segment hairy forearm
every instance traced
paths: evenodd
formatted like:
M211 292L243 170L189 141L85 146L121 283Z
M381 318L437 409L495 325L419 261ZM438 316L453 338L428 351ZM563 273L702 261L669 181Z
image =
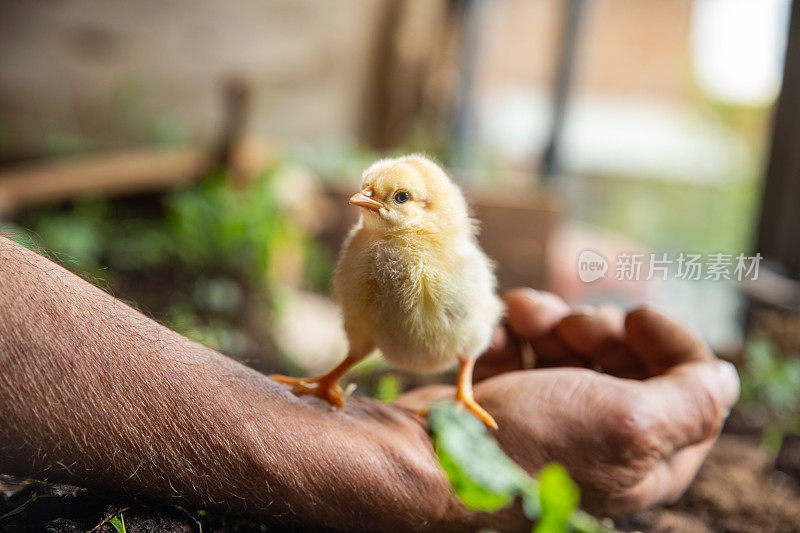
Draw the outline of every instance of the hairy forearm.
M298 398L260 374L172 332L40 256L0 237L0 472L111 488L199 506L219 506L278 522L297 525L379 529L437 529L476 524L484 520L463 510L451 494L446 479L436 463L427 435L416 418L399 409L367 400L351 399L347 412L330 412L314 399Z

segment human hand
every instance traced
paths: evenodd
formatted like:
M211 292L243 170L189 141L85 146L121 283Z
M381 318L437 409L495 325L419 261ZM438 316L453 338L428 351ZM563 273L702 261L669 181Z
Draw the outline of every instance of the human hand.
M279 528L459 531L483 528L518 530L527 524L517 508L493 516L464 511L438 465L421 419L410 412L366 398L350 398L346 411L332 411L321 398L299 397L263 375L167 329L40 256L0 236L0 444L0 473L101 488L202 508L218 508L255 517ZM623 329L621 316L601 327L607 311L571 317L565 304L551 297L515 292L507 297L509 328L500 330L495 348L483 358L486 365L519 366L516 338L529 340L543 363L570 365L571 358L615 372L632 356L652 377L644 381L619 379L586 369L567 368L503 373L477 384L476 395L500 422L499 440L516 461L533 473L549 460L562 461L584 489L584 501L605 514L636 508L677 494L687 485L714 439L725 411L736 398L736 377L728 370L719 370L709 350L680 327L647 310L630 314ZM409 393L401 402L411 406L436 390L428 388Z
M563 463L582 490L582 506L600 515L616 515L638 510L653 504L675 500L687 488L712 446L730 409L738 397L738 378L733 366L716 358L705 343L683 326L646 307L626 314L612 306L572 309L554 295L519 288L506 294L507 325L499 330L491 348L479 361L475 377L485 379L474 387L476 398L496 419L500 427L495 437L508 454L528 471L535 472L550 460ZM399 405L414 408L452 391L440 386L412 391L400 399ZM522 368L527 343L533 351L537 370L514 372Z

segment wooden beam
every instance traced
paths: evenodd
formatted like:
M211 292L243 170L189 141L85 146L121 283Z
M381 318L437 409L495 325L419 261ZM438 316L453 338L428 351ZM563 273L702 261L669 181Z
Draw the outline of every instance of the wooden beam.
M25 207L44 203L64 201L75 197L95 194L114 195L157 191L198 179L207 169L209 156L207 150L196 148L165 150L144 150L117 152L111 154L83 156L31 164L0 170L0 214L5 214Z

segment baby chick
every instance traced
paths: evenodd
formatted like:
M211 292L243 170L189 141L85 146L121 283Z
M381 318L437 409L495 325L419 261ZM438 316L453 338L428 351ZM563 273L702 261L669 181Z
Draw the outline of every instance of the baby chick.
M294 386L297 392L313 394L326 398L332 406L343 407L344 401L338 382L348 369L377 347L387 359L399 367L419 372L436 372L458 360L460 368L456 399L490 427L498 427L492 417L474 400L472 390L472 371L475 359L487 348L502 314L502 304L495 292L495 280L492 264L479 247L476 237L476 225L469 216L467 204L460 190L440 167L425 157L414 155L377 161L363 173L361 191L350 198L350 203L362 209L360 218L345 241L335 273L334 290L342 308L345 332L349 341L349 352L344 361L329 373L311 380L274 375L277 381Z

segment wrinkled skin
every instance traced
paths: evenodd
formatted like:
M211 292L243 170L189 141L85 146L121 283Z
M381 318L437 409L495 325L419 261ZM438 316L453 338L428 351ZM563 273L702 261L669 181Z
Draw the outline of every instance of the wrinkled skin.
M625 313L612 306L571 308L556 296L520 288L506 294L507 325L497 332L492 348L479 361L475 378L484 380L475 387L476 399L494 415L500 427L497 438L511 457L532 472L551 460L563 463L583 490L582 506L601 515L618 515L657 503L673 501L687 488L716 439L729 410L738 398L739 382L733 366L716 358L705 344L687 328L646 307ZM452 391L447 387L435 386L407 393L398 403L413 409ZM522 371L522 345L527 342L534 349L538 371Z
M423 420L413 413L431 399L453 389L440 386L412 391L393 406L365 398L349 398L346 411L331 411L324 399L297 396L263 375L171 331L35 253L0 236L0 472L105 488L205 508L217 508L247 514L275 525L306 531L320 529L387 531L470 531L485 526L500 530L531 529L517 508L492 516L467 512L456 499L436 460ZM481 359L475 396L501 424L496 437L513 458L533 473L550 460L562 461L583 489L584 505L602 514L616 514L677 497L692 479L738 394L738 379L730 366L717 361L703 343L682 327L647 309L626 316L614 308L572 311L555 297L519 289L506 296L508 328L499 330L493 348ZM519 339L529 339L541 365L561 368L520 371ZM566 366L600 366L610 374ZM619 379L614 374L647 379Z

